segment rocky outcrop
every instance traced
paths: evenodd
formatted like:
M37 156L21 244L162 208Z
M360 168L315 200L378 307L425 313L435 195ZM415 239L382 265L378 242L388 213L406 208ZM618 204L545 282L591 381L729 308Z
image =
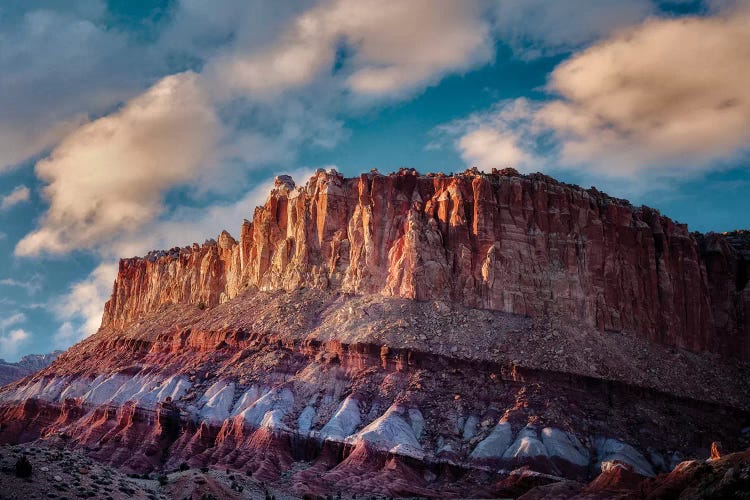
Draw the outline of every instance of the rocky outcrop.
M748 258L729 237L716 234L696 235L649 207L636 207L595 190L560 183L542 174L523 176L510 169L486 174L473 170L454 176L434 174L423 176L410 169L386 176L375 172L348 179L335 172L319 170L304 186L297 187L288 175L279 177L264 206L256 208L252 222L242 224L239 242L223 231L217 241L121 261L118 277L103 317L103 327L123 328L166 303L188 303L209 307L228 301L247 288L282 290L315 287L359 294L375 293L393 297L444 301L532 317L559 316L606 331L631 332L648 340L696 351L711 351L734 356L748 357Z
M719 352L732 353L745 360L750 356L750 231L736 231L722 234L711 233L704 235L696 234L708 280L708 287L713 319L715 335L715 350Z

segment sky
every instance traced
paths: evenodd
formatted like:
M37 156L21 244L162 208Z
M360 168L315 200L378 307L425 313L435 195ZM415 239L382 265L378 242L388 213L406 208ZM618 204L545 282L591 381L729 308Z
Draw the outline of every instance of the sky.
M224 228L236 235L242 222L265 198L274 176L287 172L302 184L314 169L334 167L350 177L377 167L383 173L410 166L422 172L513 167L522 172L537 172L650 206L700 232L750 228L750 0L455 0L342 0L285 2L238 0L4 0L0 6L0 358L13 361L26 354L64 349L96 331L116 274L118 259L215 237Z

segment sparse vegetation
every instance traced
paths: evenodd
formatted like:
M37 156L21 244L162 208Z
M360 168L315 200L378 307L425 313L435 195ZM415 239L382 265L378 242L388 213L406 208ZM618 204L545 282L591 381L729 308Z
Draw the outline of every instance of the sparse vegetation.
M27 478L31 477L32 473L32 466L25 454L20 458L19 458L15 465L15 471L16 477L23 478Z

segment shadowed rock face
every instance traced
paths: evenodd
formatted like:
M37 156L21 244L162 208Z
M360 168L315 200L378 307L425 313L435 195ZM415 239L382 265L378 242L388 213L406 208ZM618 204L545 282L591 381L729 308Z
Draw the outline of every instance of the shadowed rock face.
M123 260L99 332L71 348L48 368L0 390L0 442L50 441L84 450L96 458L132 472L155 472L181 465L227 467L300 497L339 492L395 496L474 497L517 496L537 486L558 482L560 491L583 492L583 481L593 480L591 494L625 486L635 488L648 476L670 471L681 459L706 457L712 442L721 441L730 452L746 445L740 432L750 424L750 391L746 358L748 253L744 233L697 235L648 208L637 208L596 191L565 185L538 174L525 177L509 170L486 175L473 171L457 176L374 173L351 179L321 170L300 189L287 177L280 177L268 200L243 227L238 241L224 231L215 242Z
M17 363L9 363L0 358L0 387L29 375L50 365L63 351L53 351L52 353L39 355L33 354L22 357Z
M265 206L256 208L252 223L244 222L238 242L224 231L216 241L122 261L111 300L106 305L102 326L122 328L167 303L194 303L210 307L233 298L249 286L269 291L313 287L360 294L372 293L421 300L437 300L534 317L558 314L602 330L631 332L652 341L696 351L710 351L748 358L748 256L737 250L731 239L721 235L691 235L686 227L646 207L637 208L592 189L563 184L541 174L522 176L510 169L488 175L472 171L457 176L426 175L407 170L386 176L373 173L347 179L335 172L318 171L304 186L296 187L289 177L279 178Z

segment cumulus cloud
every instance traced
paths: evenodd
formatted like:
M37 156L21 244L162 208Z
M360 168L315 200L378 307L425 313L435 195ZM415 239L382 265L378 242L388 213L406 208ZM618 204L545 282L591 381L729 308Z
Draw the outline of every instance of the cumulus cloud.
M746 152L750 141L750 87L746 83L750 77L750 15L737 12L708 18L651 19L639 26L622 32L573 56L559 65L550 76L548 89L554 97L547 101L531 103L523 99L501 102L488 112L477 114L444 127L456 137L456 146L465 158L485 168L496 167L499 160L535 163L529 159L545 158L549 167L580 169L609 177L633 177L646 173L653 175L691 175L716 167L716 163Z
M408 2L365 0L338 0L324 3L298 16L275 44L255 53L231 52L218 59L211 69L211 74L230 89L259 94L274 94L308 84L319 75L331 72L341 49L351 54L343 60L343 71L347 73L346 87L356 93L376 96L400 94L430 83L450 71L461 71L491 59L493 52L489 24L482 19L483 5L479 1L431 0L415 0Z
M117 272L117 264L112 262L106 262L99 265L83 280L72 285L68 293L55 302L53 309L55 314L63 323L54 336L55 348L66 348L78 341L96 332L100 326L105 302L109 299Z
M0 8L0 100L0 173L48 149L87 120L88 116L105 112L116 104L140 91L145 78L157 71L157 52L132 41L128 35L108 25L106 4L98 0L72 0L64 2L37 1L33 2L4 2Z
M38 228L20 241L15 249L17 255L35 255L43 252L62 253L78 248L88 248L104 243L121 234L132 232L158 215L162 208L162 197L165 189L190 181L210 159L220 128L215 112L195 74L188 72L164 78L143 94L130 101L119 111L83 126L67 137L55 148L50 156L36 164L37 176L49 184L43 191L50 205Z
M10 169L26 159L30 158L51 147L67 134L71 132L86 121L85 116L78 114L62 120L49 123L41 123L42 120L37 117L31 118L27 121L19 121L15 123L0 121L0 172Z
M0 210L6 210L18 204L29 200L30 196L30 189L26 186L21 185L16 187L12 192L7 195L0 197Z
M531 131L538 132L533 119L539 105L528 100L522 99L502 101L496 104L488 112L480 112L438 127L432 134L437 138L429 147L438 148L447 140L454 140L455 147L460 150L463 157L468 163L484 169L512 167L527 172L539 169L541 160L535 151L537 147L537 138Z
M31 338L31 334L25 330L20 328L9 331L9 332L0 334L0 358L11 361L16 358L21 347Z

